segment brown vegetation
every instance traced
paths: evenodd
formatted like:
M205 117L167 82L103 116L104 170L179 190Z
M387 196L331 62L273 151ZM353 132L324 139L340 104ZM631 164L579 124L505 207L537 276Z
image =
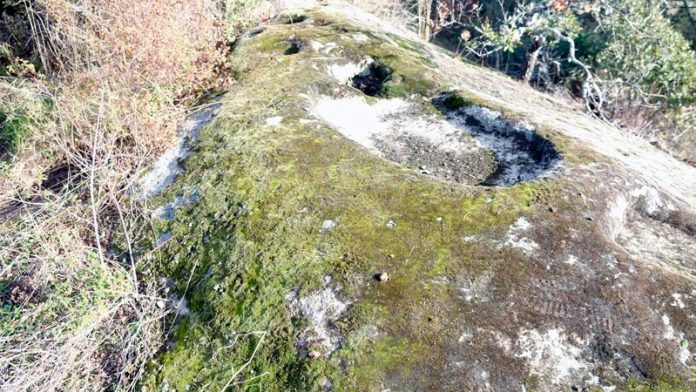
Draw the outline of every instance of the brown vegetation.
M253 3L168 0L39 0L22 2L3 8L3 45L5 55L0 58L0 111L3 135L10 135L15 139L2 140L3 158L0 177L0 290L3 299L0 314L0 390L31 390L134 389L133 383L163 342L164 318L171 310L166 285L154 277L145 277L147 254L137 254L136 243L148 237L141 203L131 197L133 185L148 163L173 142L177 125L193 105L213 87L223 87L228 80L224 70L228 47L224 16L230 6L240 15L253 8Z

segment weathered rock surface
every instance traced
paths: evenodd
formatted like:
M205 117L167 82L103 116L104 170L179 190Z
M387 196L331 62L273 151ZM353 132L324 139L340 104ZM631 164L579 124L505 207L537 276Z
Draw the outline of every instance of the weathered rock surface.
M278 19L278 23L254 31L236 43L232 60L241 79L223 99L217 118L201 132L176 182L155 200L161 205L181 199L158 229L170 239L161 245L162 272L178 282L179 294L187 297L190 313L178 328L172 346L153 367L146 385L183 390L219 390L225 386L244 390L491 391L695 390L692 343L696 340L696 170L586 115L572 105L541 94L503 76L454 60L434 47L352 10L325 7Z

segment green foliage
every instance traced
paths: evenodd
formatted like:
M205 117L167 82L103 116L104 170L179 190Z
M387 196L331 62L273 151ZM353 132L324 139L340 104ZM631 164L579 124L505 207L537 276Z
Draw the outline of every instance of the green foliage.
M597 58L595 63L598 74L608 81L621 81L613 93L618 100L620 95L628 94L629 99L644 103L662 103L672 106L687 104L696 102L696 53L690 49L688 41L672 27L669 21L664 15L660 3L641 0L604 0L605 8L602 17L604 23L602 28L597 29L596 34L605 37L607 45Z
M690 49L688 41L674 29L665 15L661 3L644 0L603 0L597 4L583 3L562 11L555 10L548 1L535 1L514 4L512 12L505 13L497 20L485 20L469 25L478 35L466 44L470 52L482 56L489 56L500 51L511 53L521 51L524 55L530 49L529 41L541 42L547 55L546 63L555 62L562 65L568 54L568 48L556 35L549 32L549 28L557 29L562 35L578 42L576 56L594 68L594 72L605 82L601 87L606 90L609 104L616 105L621 99L642 104L661 104L672 106L693 103L696 99L696 54ZM505 69L514 74L519 74L527 65L524 60L520 64L511 68L506 62ZM575 67L565 67L562 79L576 78Z
M696 18L696 1L692 0L666 0L665 3L666 13L675 29L681 33L690 43L692 49L696 49Z
M87 252L82 259L78 255L61 260L73 273L69 276L61 276L61 279L50 283L44 287L37 281L31 281L31 273L23 274L31 283L19 288L28 297L34 296L44 297L39 300L30 299L27 303L15 303L7 299L0 304L0 332L11 341L32 334L46 325L53 325L49 333L56 338L63 338L71 335L78 331L89 330L97 318L105 313L108 307L128 292L130 282L124 270L110 267L100 262L97 256L92 253ZM0 287L0 294L9 289L10 285L2 283ZM28 244L27 249L35 245Z
M6 73L5 68L6 70L6 65L10 63L13 56L12 51L9 45L5 43L0 43L0 77Z
M54 108L54 102L49 98L41 95L35 90L35 86L29 81L17 78L14 84L0 83L0 159L5 158L7 154L17 155L21 152L24 142L32 133L38 124L48 127L50 115Z
M0 112L0 153L4 150L16 154L18 153L30 127L31 122L30 118L23 113L8 113Z
M605 119L613 121L652 140L659 140L679 157L691 161L695 160L693 149L696 132L696 118L693 114L696 101L696 52L690 47L690 43L673 24L668 15L674 15L674 4L644 0L610 0L569 2L568 8L556 7L554 2L546 0L508 1L481 0L479 10L461 25L464 30L459 38L468 58L499 69L514 77L521 78L538 87L546 89L570 88L573 93L585 99L589 109Z
M541 0L530 1L505 1L501 7L496 1L483 1L478 12L462 25L464 31L461 36L464 41L465 54L469 57L498 68L513 76L521 78L527 71L530 53L538 50L543 58L537 80L546 79L544 84L559 83L558 77L550 72L567 76L572 75L577 66L565 61L569 51L567 43L550 30L555 28L566 37L573 39L581 35L584 31L581 18L570 9L562 11L554 9L549 1Z

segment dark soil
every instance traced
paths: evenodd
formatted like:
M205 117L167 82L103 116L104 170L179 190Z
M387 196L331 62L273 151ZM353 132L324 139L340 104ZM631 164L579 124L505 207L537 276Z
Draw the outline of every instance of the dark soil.
M373 62L364 70L352 78L352 86L358 89L369 96L378 96L382 93L384 84L390 80L393 72L391 68L378 62Z
M68 163L63 163L53 167L48 173L46 179L42 182L41 187L56 193L72 190L80 183L84 176L81 170L75 165Z
M0 294L0 300L4 306L7 304L14 306L23 306L27 304L35 304L44 301L46 297L46 291L44 286L37 276L32 274L29 274L21 277L14 281L10 282Z
M298 53L304 49L305 47L305 43L298 39L294 39L294 38L287 41L289 42L289 46L288 47L284 52L285 55L293 55Z

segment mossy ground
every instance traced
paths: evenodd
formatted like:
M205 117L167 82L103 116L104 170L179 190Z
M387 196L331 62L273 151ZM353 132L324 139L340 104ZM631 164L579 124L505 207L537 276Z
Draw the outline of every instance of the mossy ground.
M402 42L400 47L322 13L314 13L304 25L276 25L237 44L233 61L243 72L238 84L226 95L220 115L201 135L184 173L159 201L164 202L195 189L197 204L177 211L174 221L161 223L158 231L170 230L174 237L160 251L161 273L176 281L176 291L188 297L191 313L176 329L171 347L151 368L145 386L183 390L218 390L227 384L235 389L262 391L315 390L328 378L336 390L383 390L386 385L399 385L405 390L451 390L454 381L431 373L446 366L462 328L483 309L474 302L462 301L456 288L439 282L493 275L490 298L505 298L533 271L523 254L488 243L464 241L467 236L501 236L519 216L538 213L559 193L559 180L534 181L507 188L468 187L436 181L377 157L318 122L308 122L305 93L333 94L336 84L320 66L320 54L306 49L292 55L284 55L289 39L338 43L339 58L374 57L395 70L387 96L430 98L443 91L446 83L439 79L424 55ZM290 316L286 297L292 288L301 296L322 288L324 276L330 276L340 298L353 304L347 314L335 323L345 338L342 349L326 357L311 359L298 356L294 341L307 322ZM391 279L378 283L372 275L387 271ZM361 43L350 38L353 33L366 34L370 39ZM276 116L284 118L278 126L268 125L265 119ZM321 230L324 220L336 221L335 230ZM519 369L509 371L524 378Z

